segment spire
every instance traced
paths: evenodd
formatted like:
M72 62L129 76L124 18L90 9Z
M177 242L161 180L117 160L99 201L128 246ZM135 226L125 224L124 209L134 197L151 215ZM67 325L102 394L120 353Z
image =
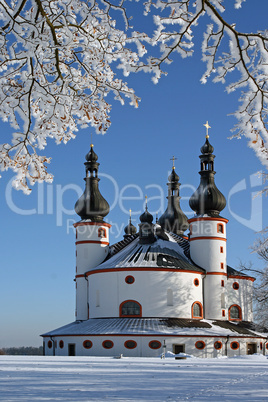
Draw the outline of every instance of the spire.
M183 235L184 231L188 229L188 219L181 209L180 204L179 187L180 189L179 177L175 171L174 160L177 159L173 156L172 160L173 160L172 172L168 178L168 195L167 197L168 201L168 205L166 210L163 214L159 219L159 224L165 229L171 232L179 235Z
M82 195L78 200L75 205L75 211L82 219L91 219L91 221L102 222L104 217L109 213L109 206L108 202L104 199L99 190L98 181L99 183L98 173L99 163L97 162L98 158L97 154L93 151L93 144L91 144L90 149L88 153L85 158L86 175L85 180L86 184L84 193Z
M125 233L124 237L130 236L136 234L137 230L135 226L132 224L131 219L131 208L129 211L130 215L129 217L129 221L128 225L124 228Z
M199 173L201 177L199 186L189 200L189 204L192 210L194 210L197 215L203 215L205 214L213 217L219 216L219 213L224 209L226 205L226 201L224 196L218 189L214 181L214 176L216 172L214 170L214 161L215 155L212 154L214 150L213 146L209 143L208 128L210 128L208 122L204 125L207 129L206 140L204 145L201 147L201 151L202 155L199 156L201 163L201 169Z

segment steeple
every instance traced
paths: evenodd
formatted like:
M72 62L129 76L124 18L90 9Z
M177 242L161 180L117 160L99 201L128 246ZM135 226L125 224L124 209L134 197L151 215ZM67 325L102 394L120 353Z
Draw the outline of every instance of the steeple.
M188 229L188 219L181 209L180 204L179 187L180 189L179 177L176 173L174 163L175 158L173 156L173 164L172 171L168 179L168 195L167 197L168 201L168 205L166 210L163 214L159 219L158 223L165 229L169 231L179 235L183 235L184 231Z
M129 221L128 225L124 228L125 233L124 237L130 236L136 234L137 230L135 226L132 224L131 219L131 208L129 211L130 215L129 217Z
M209 142L208 128L210 128L208 122L204 125L207 129L207 132L205 144L201 147L201 151L202 155L199 156L201 163L201 169L199 173L201 177L200 180L200 185L191 197L189 201L189 204L192 210L194 210L197 215L203 215L205 214L212 217L217 217L221 211L225 208L226 204L226 200L223 194L219 190L216 186L214 180L214 176L216 172L214 170L214 161L215 155L212 154L214 150L213 146Z
M93 144L91 144L90 149L88 153L85 158L86 175L85 180L86 184L84 193L82 195L78 200L75 205L75 212L80 216L82 220L89 219L94 222L103 222L103 218L109 213L109 206L108 202L104 199L99 190L98 181L99 183L98 173L99 163L97 162L98 158L97 154L93 151Z

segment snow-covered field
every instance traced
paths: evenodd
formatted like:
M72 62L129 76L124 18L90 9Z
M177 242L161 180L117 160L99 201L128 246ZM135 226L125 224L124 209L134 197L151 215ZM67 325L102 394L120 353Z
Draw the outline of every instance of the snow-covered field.
M119 359L106 357L53 357L31 356L0 356L0 400L5 402L14 401L138 401L186 401L190 400L201 401L268 401L268 359L260 355L256 355L240 358L205 359L189 358L183 360L152 358L124 358Z

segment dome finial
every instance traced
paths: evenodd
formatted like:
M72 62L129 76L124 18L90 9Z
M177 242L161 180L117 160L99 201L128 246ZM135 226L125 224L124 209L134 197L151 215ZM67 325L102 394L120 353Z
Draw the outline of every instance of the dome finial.
M172 170L175 170L175 165L174 162L178 159L174 157L176 156L172 155L174 156L170 159L172 162Z
M148 198L146 194L145 196L145 210L148 211L148 204L147 206L148 202Z
M124 228L125 233L124 237L130 236L136 234L137 230L135 226L132 224L131 219L131 214L132 210L130 208L129 211L129 221L128 225Z
M209 137L208 132L209 128L211 128L211 125L210 127L207 120L206 124L203 125L206 127L206 139L210 138Z

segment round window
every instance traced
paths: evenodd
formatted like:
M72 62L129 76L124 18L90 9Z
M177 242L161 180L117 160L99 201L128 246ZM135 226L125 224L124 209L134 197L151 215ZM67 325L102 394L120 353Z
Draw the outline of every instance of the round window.
M195 278L194 280L194 284L195 286L199 286L199 279Z
M52 341L48 341L48 345L47 343L48 348L52 348Z
M133 284L135 280L136 279L132 276L130 275L125 278L125 282L128 284Z
M235 341L230 343L232 344L230 345L233 350L237 350L239 347L239 343Z
M127 349L133 349L137 347L137 343L133 340L129 340L125 342L124 345Z
M60 340L59 343L59 347L62 349L64 347L64 343L63 340Z
M149 347L152 349L159 349L161 346L161 342L160 342L156 340L153 340L149 342Z
M197 341L195 344L195 346L196 348L202 350L200 349L204 349L206 345L205 346L205 342L201 341Z
M236 282L234 282L233 285L233 289L238 290L239 288L239 284Z
M222 348L222 342L218 341L217 340L214 344L214 348L218 350Z
M109 349L113 348L114 344L111 340L107 340L103 341L102 345L105 349Z
M83 347L87 349L90 349L93 345L93 343L89 340L85 340L83 343Z

